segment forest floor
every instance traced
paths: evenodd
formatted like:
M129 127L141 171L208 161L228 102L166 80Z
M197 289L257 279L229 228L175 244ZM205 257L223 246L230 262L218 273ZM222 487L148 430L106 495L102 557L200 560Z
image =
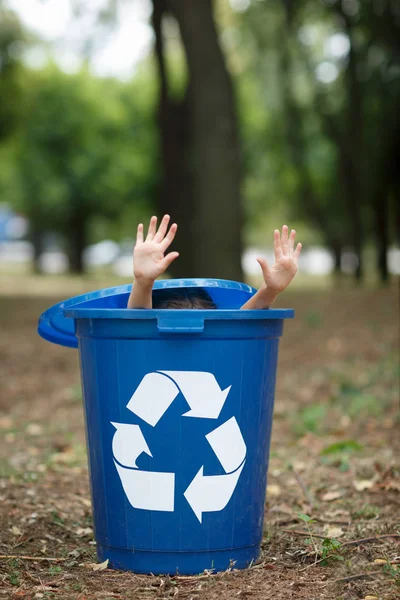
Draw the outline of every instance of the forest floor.
M330 291L297 290L286 293L279 304L296 308L296 320L287 322L281 344L261 560L248 569L188 577L145 576L111 570L97 564L93 536L77 352L44 342L36 333L37 318L45 308L69 294L58 288L22 286L15 291L0 278L0 431L1 438L0 523L0 598L99 600L126 599L228 600L238 598L255 600L400 599L400 444L398 348L399 330L397 289L337 289ZM97 287L87 280L82 287ZM30 298L23 293L32 290Z

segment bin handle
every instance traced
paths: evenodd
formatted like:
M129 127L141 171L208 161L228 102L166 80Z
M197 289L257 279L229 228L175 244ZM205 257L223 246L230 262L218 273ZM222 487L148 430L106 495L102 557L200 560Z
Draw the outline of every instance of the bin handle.
M181 318L176 316L164 315L159 315L157 318L157 328L159 333L180 334L185 334L202 333L204 330L204 317L197 316Z

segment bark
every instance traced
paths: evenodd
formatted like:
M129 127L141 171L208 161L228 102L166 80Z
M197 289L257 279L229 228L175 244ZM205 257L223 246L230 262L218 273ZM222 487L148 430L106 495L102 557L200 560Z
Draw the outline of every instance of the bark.
M178 100L171 97L165 60L165 46L162 33L162 20L166 14L167 8L165 0L153 0L153 11L152 22L155 35L155 52L159 75L159 102L157 116L160 134L160 146L162 179L158 195L157 209L159 214L170 214L172 219L181 225L177 238L177 248L180 252L180 258L172 264L168 271L175 277L190 276L194 271L195 246L193 236L191 218L193 211L193 197L189 172L185 164L185 158L188 148L189 138L187 108L187 99Z
M68 247L69 269L70 272L76 274L83 274L85 270L83 262L83 251L87 244L87 232L88 218L85 213L77 208L71 216L67 233L68 239Z
M218 36L213 18L213 8L211 0L168 0L168 4L179 25L189 70L188 103L188 120L190 131L189 149L185 158L190 168L193 186L193 206L190 221L196 251L195 255L193 276L211 276L242 279L241 258L242 249L241 236L242 226L241 177L239 143L232 85L218 40Z
M387 261L388 245L388 209L389 211L388 202L388 189L384 189L381 194L377 194L375 201L375 222L377 246L377 267L382 283L387 283L389 280L389 274Z
M382 283L387 283L389 280L389 274L387 262L387 258L389 243L389 203L391 195L395 195L396 188L399 180L399 171L398 167L400 144L400 120L396 113L395 120L388 126L385 120L385 134L381 141L381 146L380 159L378 162L376 179L372 198L375 218L375 233L377 248L377 267ZM397 220L399 217L399 212L397 212Z
M341 276L341 260L342 248L340 243L336 240L335 240L331 242L330 246L333 253L334 259L334 276L338 278Z
M43 239L43 231L39 228L31 221L30 239L33 246L33 269L34 273L38 274L42 273L40 262L40 257L44 250Z
M363 245L363 236L361 216L362 191L362 180L361 159L363 152L363 110L362 93L357 74L357 59L354 48L351 29L348 24L347 29L350 41L349 61L347 71L349 105L347 129L348 133L347 140L347 148L342 148L341 152L342 156L343 175L348 206L352 224L353 240L355 251L358 257L358 265L355 274L356 280L359 284L363 275L362 249Z

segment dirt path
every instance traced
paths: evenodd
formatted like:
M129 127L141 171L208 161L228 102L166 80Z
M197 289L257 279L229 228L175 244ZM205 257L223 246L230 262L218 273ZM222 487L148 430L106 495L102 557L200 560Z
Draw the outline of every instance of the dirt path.
M398 461L400 446L398 403L398 297L395 289L383 291L298 292L285 295L285 305L295 307L298 318L287 324L281 344L263 548L260 562L248 570L193 577L167 577L143 576L108 570L96 570L95 546L93 542L77 352L43 342L36 334L37 315L57 299L46 297L0 297L0 432L1 436L0 525L0 598L121 599L229 600L234 598L267 599L347 600L365 598L391 599L400 598L400 474ZM298 514L311 515L314 520L307 524Z

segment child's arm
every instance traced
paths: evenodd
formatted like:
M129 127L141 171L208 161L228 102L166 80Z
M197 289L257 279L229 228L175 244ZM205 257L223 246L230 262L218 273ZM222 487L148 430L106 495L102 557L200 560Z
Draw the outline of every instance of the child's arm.
M127 308L133 309L144 308L152 308L152 291L154 282L159 276L163 274L172 262L179 256L179 252L171 252L164 256L165 252L172 242L175 236L177 229L177 224L172 224L167 234L170 219L169 215L164 215L157 232L157 217L153 216L150 221L149 227L146 239L144 241L143 224L138 225L136 242L133 253L134 275L134 280L131 293L128 301Z
M295 232L293 229L288 236L288 228L285 224L282 229L282 239L279 230L274 230L274 247L275 263L270 267L265 259L259 257L257 260L262 270L264 281L260 289L240 308L245 309L266 309L270 308L277 297L289 284L297 272L297 263L301 252L302 246L299 242L294 250Z

